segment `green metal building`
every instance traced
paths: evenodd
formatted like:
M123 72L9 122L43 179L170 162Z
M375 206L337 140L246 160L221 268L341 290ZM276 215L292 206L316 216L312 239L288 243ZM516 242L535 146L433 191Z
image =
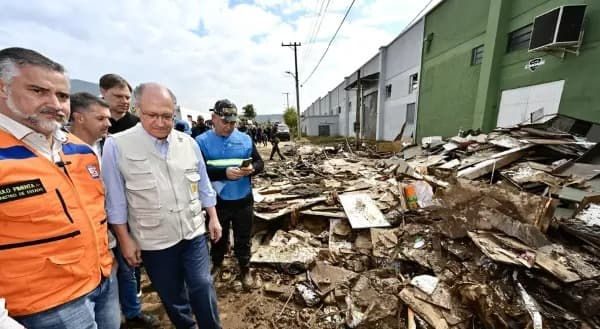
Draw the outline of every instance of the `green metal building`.
M417 126L417 137L434 135L453 136L461 129L481 129L488 131L500 126L533 120L556 113L575 119L600 124L600 0L445 0L426 15L425 20ZM535 16L550 13L544 16L563 15L563 11L551 11L566 5L582 5L586 5L582 28L578 30L579 44L561 48L554 46L542 51L528 51L531 36L541 31L536 22L536 31L532 33ZM563 27L574 19L567 17L564 9Z

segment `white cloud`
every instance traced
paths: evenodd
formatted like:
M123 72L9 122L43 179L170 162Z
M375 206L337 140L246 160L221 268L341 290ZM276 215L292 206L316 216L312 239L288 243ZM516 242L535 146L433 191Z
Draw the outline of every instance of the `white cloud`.
M350 1L331 1L314 44L305 44L317 20L315 16L323 0L262 0L229 6L229 0L175 0L165 1L119 0L91 1L68 0L64 1L39 1L34 4L21 1L3 1L0 5L0 44L7 46L21 46L37 50L66 66L72 77L96 82L102 74L112 72L121 74L133 84L148 81L156 81L171 87L184 107L204 111L212 106L217 99L229 98L241 107L251 102L260 114L283 112L285 97L281 92L290 92L290 103L295 104L294 80L284 72L294 70L293 53L280 43L303 42L298 54L301 71L301 83L316 64L340 22ZM348 75L377 53L379 47L390 42L428 1L424 0L368 0L356 2L350 14L317 71L300 91L302 109L335 87ZM310 46L309 57L302 57Z

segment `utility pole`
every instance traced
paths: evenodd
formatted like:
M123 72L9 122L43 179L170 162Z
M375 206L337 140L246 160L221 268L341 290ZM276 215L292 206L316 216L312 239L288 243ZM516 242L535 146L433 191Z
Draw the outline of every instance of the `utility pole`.
M286 110L289 109L289 92L283 92L281 93L286 95L286 103L287 105Z
M357 72L357 81L356 102L356 112L354 129L355 133L356 148L358 151L360 144L360 121L361 99L361 83L360 68Z
M297 42L293 42L293 43L284 44L283 42L281 45L283 47L293 47L294 51L295 69L295 73L294 77L295 79L296 97L296 101L297 121L297 135L299 139L301 137L300 120L300 111L299 88L299 83L297 59L297 47L301 46L301 43Z

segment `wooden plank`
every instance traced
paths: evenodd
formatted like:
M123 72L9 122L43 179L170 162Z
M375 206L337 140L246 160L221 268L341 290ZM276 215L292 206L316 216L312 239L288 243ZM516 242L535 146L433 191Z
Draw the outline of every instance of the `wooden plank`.
M449 329L450 327L444 317L442 311L442 309L438 307L419 299L415 297L417 288L407 287L400 292L399 296L414 312L418 314L429 324L436 329Z
M393 142L378 142L376 145L376 152L381 153L396 153L400 151L401 147L401 145Z
M326 200L326 197L316 197L318 198L304 199L300 199L294 200L289 202L289 205L285 208L281 209L277 212L271 213L261 213L254 211L255 216L261 219L269 221L278 218L296 211L313 205Z
M342 211L331 212L327 211L302 210L304 211L300 211L300 214L304 215L331 218L338 218L345 219L347 218L346 214Z
M458 172L457 177L460 177L470 179L475 179L489 173L493 170L497 170L523 157L523 155L534 145L525 145L525 146L513 149L498 153L493 155L491 159L481 162L476 165L472 167L461 170Z

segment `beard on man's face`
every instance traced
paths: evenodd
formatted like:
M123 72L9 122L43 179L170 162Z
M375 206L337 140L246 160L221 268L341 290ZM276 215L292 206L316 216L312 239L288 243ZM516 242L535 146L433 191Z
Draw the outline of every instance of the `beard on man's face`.
M45 107L38 111L37 113L28 115L19 109L13 101L12 96L9 91L7 101L7 106L12 113L16 116L16 120L36 131L45 134L49 134L60 128L64 124L66 123L68 118L63 110L57 110ZM46 119L40 116L42 114L48 114L58 116L58 119Z

